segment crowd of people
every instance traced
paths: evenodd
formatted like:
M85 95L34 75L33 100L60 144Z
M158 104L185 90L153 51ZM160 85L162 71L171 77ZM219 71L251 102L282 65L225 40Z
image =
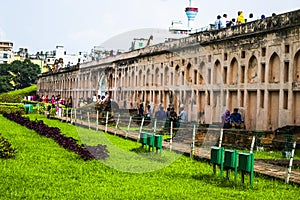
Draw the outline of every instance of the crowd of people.
M223 14L223 16L219 15L218 14L217 18L214 23L214 29L220 29L229 27L237 25L244 24L247 22L250 22L256 20L255 18L254 20L254 14L252 13L249 14L249 18L246 19L244 14L243 11L238 11L238 13L237 18L235 18L229 19L227 15L228 14ZM256 19L264 19L267 17L263 14L260 16L261 17ZM277 14L273 13L272 16L274 16Z
M188 122L188 115L184 108L186 107L182 103L179 108L179 114L177 114L173 106L171 104L165 111L163 106L159 105L158 111L154 113L153 109L150 104L146 104L146 110L144 107L144 103L141 103L138 109L138 117L145 117L149 119L156 118L158 123L162 126L167 125L164 122L168 123L173 122L175 128L179 126L180 123L184 123ZM73 104L72 95L68 98L64 99L59 95L49 97L48 95L39 97L39 96L26 97L26 100L33 100L35 99L40 102L48 103L52 103L52 108L56 108L56 112L57 114L61 113L61 109L62 109L60 105L64 105L67 108L72 108ZM228 109L221 117L222 124L223 128L228 128L245 129L245 126L243 116L239 112L239 108L234 108L232 114ZM93 103L104 111L111 111L111 97L109 92L107 92L102 96L96 94L90 99Z
M170 122L173 122L174 129L175 128L179 127L179 124L188 122L188 117L187 113L184 108L184 104L180 105L179 112L179 114L175 111L174 106L170 105L165 111L163 105L159 105L159 107L158 111L154 113L153 110L153 109L149 103L146 107L146 109L144 109L144 105L145 104L141 103L138 109L138 116L141 117L146 117L144 118L152 120L150 119L156 118L158 126L163 126L168 127L170 126Z

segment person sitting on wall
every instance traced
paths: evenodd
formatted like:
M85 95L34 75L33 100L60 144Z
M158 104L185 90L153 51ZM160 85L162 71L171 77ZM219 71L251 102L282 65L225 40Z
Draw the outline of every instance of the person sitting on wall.
M240 129L241 127L242 120L241 115L242 114L238 113L238 108L234 108L234 111L230 116L231 123L233 128L237 128Z
M222 120L223 129L224 128L231 128L231 118L230 111L228 110L226 110L224 114L223 114L221 118Z

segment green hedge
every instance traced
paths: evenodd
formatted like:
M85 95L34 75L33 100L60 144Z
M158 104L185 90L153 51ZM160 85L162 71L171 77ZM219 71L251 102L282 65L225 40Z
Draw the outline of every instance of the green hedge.
M16 149L13 147L12 146L10 142L6 139L0 136L0 158L10 158L14 157L16 153Z
M0 114L6 113L10 113L25 114L24 104L20 103L19 104L13 103L9 104L11 103L0 103Z
M35 85L19 90L12 91L7 93L4 93L0 94L0 102L17 103L21 103L25 96L29 96L34 95L36 94L37 86Z

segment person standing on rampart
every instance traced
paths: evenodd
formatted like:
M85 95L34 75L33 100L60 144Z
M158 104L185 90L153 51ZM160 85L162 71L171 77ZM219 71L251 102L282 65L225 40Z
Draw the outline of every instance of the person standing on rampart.
M244 15L242 11L238 11L237 24L237 25L241 24L245 24L245 19Z

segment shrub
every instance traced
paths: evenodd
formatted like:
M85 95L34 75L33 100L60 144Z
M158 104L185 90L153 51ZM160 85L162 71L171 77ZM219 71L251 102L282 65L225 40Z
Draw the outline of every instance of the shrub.
M15 104L9 103L0 103L0 114L7 113L12 113L25 114L24 104L19 104L13 103Z
M20 90L11 91L13 92L4 93L0 94L0 102L18 103L21 103L25 96L29 96L37 94L36 93L37 87L38 86L34 85Z
M11 158L15 156L16 152L15 148L13 148L9 141L6 139L0 136L0 158Z

